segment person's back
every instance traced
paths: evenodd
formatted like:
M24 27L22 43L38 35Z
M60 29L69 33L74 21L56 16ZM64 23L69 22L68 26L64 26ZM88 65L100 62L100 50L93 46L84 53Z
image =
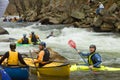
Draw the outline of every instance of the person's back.
M25 37L23 38L22 39L22 44L29 44L29 39Z
M8 52L9 56L7 62L8 65L18 65L18 52L14 51L10 51Z
M33 32L31 32L31 35L29 37L31 38L31 42L33 42L33 44L37 44L38 40L39 40L39 36L37 35Z
M17 43L22 44L31 44L31 43L30 39L26 37L26 34L23 34L23 38L19 39L17 42Z
M54 38L53 31L45 38L49 38L53 36Z
M19 60L21 64L26 65L26 64L23 59L21 55L21 54L16 51L15 52L16 46L16 44L14 43L10 43L10 51L7 51L3 56L0 61L0 65L1 65L3 61L7 58L7 65L10 66L18 66L19 64Z

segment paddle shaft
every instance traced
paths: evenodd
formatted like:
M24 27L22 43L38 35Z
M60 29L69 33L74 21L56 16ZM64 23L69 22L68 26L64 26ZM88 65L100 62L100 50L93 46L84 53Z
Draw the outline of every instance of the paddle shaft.
M40 74L38 70L38 68L34 62L34 59L32 55L31 51L30 49L30 54L34 64L37 72L38 80L39 80Z
M88 65L89 65L87 61L84 59L82 55L78 53L81 57L84 62ZM77 51L78 51L77 48L73 48Z

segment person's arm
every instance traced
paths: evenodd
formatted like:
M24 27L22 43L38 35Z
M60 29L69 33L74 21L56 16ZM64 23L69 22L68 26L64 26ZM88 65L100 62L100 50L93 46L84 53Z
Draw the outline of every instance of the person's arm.
M18 43L22 43L22 39L20 39L16 42Z
M94 57L95 62L97 62L92 66L96 67L100 67L100 65L102 61L101 56L99 54L95 54Z
M89 56L89 53L87 53L80 52L77 54L87 57Z
M26 65L27 65L23 59L20 53L18 53L18 58L21 64Z
M10 57L9 56L9 52L6 52L0 60L0 66L5 59L6 58Z
M31 39L29 37L28 40L29 44L32 44Z
M44 51L40 51L39 56L38 54L38 59L33 62L37 63L42 63L44 54Z
M36 35L36 38L39 39L39 37L40 36Z

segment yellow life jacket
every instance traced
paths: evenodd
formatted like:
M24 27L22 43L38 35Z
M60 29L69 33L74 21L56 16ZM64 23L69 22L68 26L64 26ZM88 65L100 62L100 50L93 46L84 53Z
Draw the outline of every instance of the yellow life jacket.
M9 65L18 65L18 52L9 51L8 64Z
M93 53L88 56L88 61L89 65L93 65L93 62L91 58L92 58L92 56L96 53Z

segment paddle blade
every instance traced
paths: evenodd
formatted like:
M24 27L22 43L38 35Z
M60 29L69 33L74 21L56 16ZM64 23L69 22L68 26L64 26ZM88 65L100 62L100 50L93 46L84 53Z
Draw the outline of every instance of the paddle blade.
M68 43L70 46L71 47L75 49L76 48L76 44L73 40L69 40Z

